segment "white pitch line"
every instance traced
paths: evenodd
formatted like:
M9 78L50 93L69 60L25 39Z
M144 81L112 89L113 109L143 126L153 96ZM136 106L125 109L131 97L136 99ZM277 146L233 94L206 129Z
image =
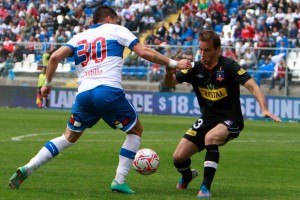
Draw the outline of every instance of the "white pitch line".
M34 134L23 135L15 137L12 137L11 140L16 141L22 141L23 138L36 137L34 136L45 135L49 135L58 134L56 133L32 133Z
M59 135L59 133L58 132L52 133L35 133L24 135L18 136L16 137L12 137L11 140L16 141L21 141L25 138L36 137L36 136L45 135ZM105 142L110 141L125 141L123 140L90 140L91 141L101 141ZM84 134L95 134L108 133L106 132L88 132L86 133ZM152 133L150 134L157 133L161 133L159 132L146 132L148 133ZM161 140L148 140L151 141L163 141ZM0 142L3 141L8 141L6 140L0 140ZM168 140L162 140L165 141L170 141ZM88 141L88 140L84 140L84 141ZM112 134L114 134L113 132ZM37 141L36 139L35 141Z
M299 141L295 140L288 141L278 140L267 140L263 141L251 140L242 140L236 139L230 142L239 143L300 143L300 139ZM13 141L21 141L25 138L33 138L37 136L46 135L60 135L60 134L56 132L54 133L35 133L13 137L10 139ZM181 136L177 139L168 139L164 140L156 139L143 139L142 137L142 142L179 142L181 138ZM83 140L85 139L78 141L80 142L122 142L125 140L115 140L111 139L107 140L108 139L92 140ZM88 132L85 134L97 134L106 133L108 132ZM29 140L33 142L39 142L43 140L37 139L35 140ZM0 140L0 142L6 142L11 140ZM157 132L146 132L151 134L155 133L159 133Z

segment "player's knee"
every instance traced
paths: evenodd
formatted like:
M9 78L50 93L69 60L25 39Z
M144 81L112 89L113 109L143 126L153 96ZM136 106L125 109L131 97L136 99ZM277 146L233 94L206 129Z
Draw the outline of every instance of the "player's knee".
M186 159L186 157L181 153L175 151L173 154L173 162L176 163L180 163L185 161Z
M213 138L210 134L206 134L205 137L205 145L211 144L213 140Z
M139 126L136 132L136 136L137 135L141 137L143 132L143 127L141 126Z
M173 162L176 163L180 162L180 160L181 160L179 155L175 153L173 155Z
M225 140L226 142L226 137L223 137L225 138L218 136L220 135L209 134L205 136L205 145L209 145L214 144L220 145L224 144Z
M135 126L129 131L126 133L133 134L137 135L141 137L142 136L143 128L141 125L136 126L138 125Z
M72 131L68 128L67 127L64 133L64 135L67 141L71 143L76 143L78 139L79 139L83 132L76 132Z

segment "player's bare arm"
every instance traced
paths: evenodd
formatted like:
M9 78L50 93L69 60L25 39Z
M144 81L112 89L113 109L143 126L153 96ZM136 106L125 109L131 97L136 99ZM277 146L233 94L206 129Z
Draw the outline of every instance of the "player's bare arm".
M276 122L280 122L281 120L279 117L270 112L269 112L266 101L265 97L263 93L259 87L256 83L253 78L250 78L244 85L244 87L248 89L254 96L259 104L262 112L262 114L264 117L268 117L272 119Z
M166 67L166 74L165 74L163 82L165 86L170 87L172 87L178 84L178 82L175 76L176 71L177 70L172 68Z
M179 61L176 61L169 58L150 48L144 46L139 43L138 43L131 49L141 57L151 62L152 62L170 67L180 69L190 69L192 66L190 61L186 59L183 59Z
M54 76L55 72L60 61L66 58L71 54L72 54L72 49L68 47L64 46L62 47L61 47L51 55L47 68L46 75L46 81L45 85L41 88L41 91L42 95L47 95L50 93L52 84L51 84L53 76Z

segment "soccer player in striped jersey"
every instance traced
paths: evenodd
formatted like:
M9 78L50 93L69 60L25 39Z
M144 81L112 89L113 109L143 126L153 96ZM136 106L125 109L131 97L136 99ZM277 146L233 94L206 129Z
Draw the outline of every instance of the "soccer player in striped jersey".
M47 142L37 154L26 165L19 167L10 179L9 186L14 189L19 188L22 182L35 170L49 161L56 156L63 150L74 145L86 128L90 128L102 119L111 127L115 129L118 128L127 133L127 135L119 154L119 163L117 168L115 177L111 184L111 190L113 191L131 194L135 193L127 184L125 180L131 167L136 153L139 148L143 128L137 114L135 109L125 96L121 83L122 73L123 59L122 59L124 48L127 47L146 60L173 68L182 69L191 69L191 62L185 59L178 61L173 60L166 57L156 51L142 45L139 41L137 37L126 28L117 24L118 18L117 14L111 7L105 6L97 8L93 15L93 25L87 30L74 36L70 40L67 44L57 50L52 54L48 64L46 75L46 82L41 90L43 95L50 94L52 83L51 83L59 62L70 56L74 56L76 68L76 72L78 76L78 91L67 126L63 135Z

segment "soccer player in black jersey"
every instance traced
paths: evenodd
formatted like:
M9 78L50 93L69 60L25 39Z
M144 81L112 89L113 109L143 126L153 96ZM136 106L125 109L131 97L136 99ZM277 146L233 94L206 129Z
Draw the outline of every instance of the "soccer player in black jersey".
M210 189L219 161L219 146L223 145L229 141L238 137L240 132L244 126L240 102L240 84L249 90L254 96L259 104L262 112L262 116L271 118L276 122L280 122L280 118L269 112L264 95L252 77L237 63L231 59L221 55L221 45L219 36L213 31L206 30L199 33L198 37L200 53L200 61L193 63L193 67L190 71L185 70L177 71L170 68L166 68L166 74L164 78L164 83L168 88L184 82L188 82L192 85L198 100L202 115L185 134L179 143L173 155L174 166L183 175L176 187L179 189L187 188L190 181L198 175L196 170L190 169L191 161L190 157L196 153L206 149L204 165L204 177L197 198L207 198L211 197Z

